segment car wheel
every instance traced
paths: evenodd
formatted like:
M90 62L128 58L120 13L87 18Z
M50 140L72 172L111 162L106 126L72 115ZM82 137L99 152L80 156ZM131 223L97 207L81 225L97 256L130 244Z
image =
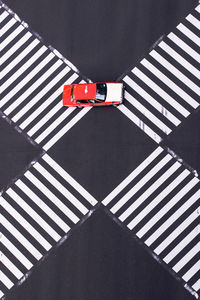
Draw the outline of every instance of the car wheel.
M82 106L77 106L77 108L82 108Z

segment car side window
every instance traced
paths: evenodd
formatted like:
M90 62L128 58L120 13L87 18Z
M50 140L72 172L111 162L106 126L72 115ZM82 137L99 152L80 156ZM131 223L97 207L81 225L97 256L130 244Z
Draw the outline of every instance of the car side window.
M89 102L86 100L77 100L77 104L84 104Z

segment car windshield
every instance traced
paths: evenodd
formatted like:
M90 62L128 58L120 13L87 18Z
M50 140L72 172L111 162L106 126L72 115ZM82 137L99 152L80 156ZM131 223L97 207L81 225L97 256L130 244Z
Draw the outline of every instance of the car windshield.
M105 101L107 89L106 86L106 84L102 83L100 83L96 85L97 89L96 94L96 99L100 101Z

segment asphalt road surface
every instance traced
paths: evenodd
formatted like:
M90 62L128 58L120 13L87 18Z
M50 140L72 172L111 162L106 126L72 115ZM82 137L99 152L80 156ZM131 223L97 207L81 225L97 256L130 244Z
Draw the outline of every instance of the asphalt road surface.
M176 0L92 1L63 0L55 1L18 1L8 0L1 4L0 15L2 42L2 77L0 107L0 124L1 146L0 151L1 227L0 246L1 256L0 279L0 299L17 300L186 300L198 299L200 290L199 199L200 144L199 131L199 86L200 6L197 1ZM90 81L123 81L126 90L124 103L118 107L85 108L81 109L61 107L63 84Z

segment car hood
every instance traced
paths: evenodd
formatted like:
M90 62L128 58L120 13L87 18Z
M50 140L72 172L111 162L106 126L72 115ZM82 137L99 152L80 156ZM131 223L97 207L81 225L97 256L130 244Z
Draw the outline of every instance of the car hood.
M90 84L84 84L74 85L73 94L73 96L74 100L78 100L91 99L95 99L96 95L96 84L92 84L94 83Z

